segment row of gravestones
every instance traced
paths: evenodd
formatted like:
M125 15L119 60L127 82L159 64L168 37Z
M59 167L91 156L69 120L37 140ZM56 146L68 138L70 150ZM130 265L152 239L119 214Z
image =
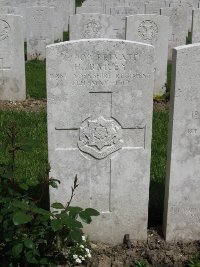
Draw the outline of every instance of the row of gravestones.
M101 214L89 228L84 229L91 239L115 243L121 242L124 235L129 233L132 238L142 240L147 238L147 226L149 191L153 100L155 54L153 46L144 43L121 40L101 39L80 40L52 45L47 48L47 75L49 159L51 167L51 176L61 180L61 185L57 191L51 191L51 202L67 202L74 176L78 176L79 184L73 204L83 207L90 207L98 209ZM199 196L200 184L199 172L200 168L200 112L199 107L200 95L199 90L200 74L200 44L174 48L173 62L174 74L171 95L172 105L171 109L169 135L168 166L165 198L164 229L167 240L195 240L200 238L200 200ZM5 15L2 19L1 50L2 48L1 69L2 80L1 88L8 86L15 92L20 91L24 75L21 70L24 62L21 51L23 46L23 40L22 19L17 16ZM20 61L17 54L21 55Z
M74 14L75 12L75 0L0 0L0 85L0 99L5 100L20 101L26 99L25 70L24 45L24 40L27 40L27 56L28 60L36 58L41 59L45 59L46 55L46 44L52 44L57 39L62 40L63 33L64 29L68 31L69 15Z
M70 16L69 24L70 32L70 40L98 38L124 39L151 44L155 47L155 75L154 94L163 94L165 91L165 87L167 76L167 53L170 60L171 56L172 47L184 44L186 39L187 31L184 22L187 18L184 9L172 7L161 9L162 14L167 16L153 14L135 15L127 17L125 30L121 19L115 16L102 14L78 14ZM25 100L25 79L24 56L24 52L22 24L22 18L18 16L8 15L1 15L0 26L2 32L1 37L1 63L0 67L1 79L1 83L0 100ZM28 59L36 58L43 59L46 57L46 44L54 43L52 27L52 9L47 7L29 7L27 11L30 28L27 40L27 55ZM192 38L194 42L200 41L200 32L198 27L200 18L200 9L193 10L193 33ZM169 31L171 40L173 36L168 48L168 41Z
M97 209L100 214L89 227L85 226L84 231L92 240L108 242L115 244L121 242L125 234L130 234L130 238L145 240L147 236L147 227L150 173L154 72L154 47L143 43L121 40L99 39L79 40L47 46L48 143L51 171L50 176L60 180L61 184L57 190L50 190L51 202L61 202L65 204L69 196L74 177L78 177L79 186L73 201L73 206L89 207ZM200 44L176 47L173 51L173 77L171 95L167 178L166 183L164 218L164 232L167 241L178 240L190 241L200 239L200 111L199 107L200 99Z

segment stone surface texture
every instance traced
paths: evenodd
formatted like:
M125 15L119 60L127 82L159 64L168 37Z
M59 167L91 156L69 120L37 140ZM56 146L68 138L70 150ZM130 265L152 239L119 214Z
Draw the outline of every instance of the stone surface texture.
M86 208L90 207L98 210L102 214L93 220L92 224L84 227L84 232L89 235L90 240L96 240L115 244L121 243L125 234L129 233L132 238L143 240L147 239L147 228L150 170L153 92L154 76L153 72L154 60L154 48L150 45L119 40L101 39L92 39L68 42L47 46L47 78L48 112L48 137L49 159L51 170L50 176L60 180L61 184L58 189L50 192L51 203L58 202L66 203L69 197L74 178L77 174L79 184L72 205Z
M169 22L169 18L164 16L159 15L147 14L143 15L141 14L139 15L135 15L127 17L126 38L128 40L147 43L153 45L155 48L155 77L154 94L162 95L166 91L165 85L167 81L167 69L168 47L168 42Z
M195 9L194 11L193 9L192 22L192 43L196 43L200 42L200 26L199 28L200 22L200 9Z
M96 13L103 14L104 12L104 8L101 6L80 6L82 7L77 7L76 10L76 14L89 13Z
M22 17L14 15L0 15L0 100L4 100L19 101L26 99L25 84L25 69L24 48L23 29L22 24Z
M169 18L170 25L169 30L168 49L168 59L171 60L172 58L172 50L174 47L186 44L186 36L188 35L187 24L187 10L183 8L177 7L168 7L164 8L161 8L161 15L168 16Z
M200 92L199 88L200 80L200 44L192 44L194 45L181 46L174 49L173 54L173 75L171 93L171 106L169 132L168 161L165 201L164 228L166 239L167 241L176 240L182 240L187 241L200 239L200 180L199 176L200 172L200 148L199 144L200 138Z
M123 23L120 18L116 18L116 17L110 15L100 14L75 14L77 15L70 16L70 40L86 39L97 38L103 38L120 39L124 39L123 27Z
M54 15L54 9L55 8L38 6L39 7L31 7L27 8L27 59L29 60L37 58L37 59L44 60L46 57L46 45L54 43L54 23L52 19Z

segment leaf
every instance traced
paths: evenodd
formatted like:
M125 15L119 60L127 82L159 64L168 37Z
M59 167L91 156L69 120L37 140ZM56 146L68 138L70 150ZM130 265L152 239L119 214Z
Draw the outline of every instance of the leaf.
M34 256L32 252L33 251L28 251L26 254L26 258L28 262L28 263L37 264L38 262Z
M76 218L78 215L83 209L79 207L68 207L67 211L69 211L69 216L73 218Z
M86 210L85 208L85 212L90 216L98 216L101 214L96 210L91 208L87 208Z
M24 190L28 190L29 188L29 186L28 185L24 183L20 183L19 186L20 188Z
M48 259L47 258L43 258L40 260L40 264L48 265Z
M83 221L88 224L90 224L92 221L91 217L84 211L83 210L80 214L79 212L79 215L82 221Z
M26 239L24 242L25 247L29 249L33 249L34 245L33 241L30 239Z
M83 228L83 227L82 223L69 216L67 215L69 214L64 213L60 215L60 216L62 223L71 229L76 228Z
M58 231L62 229L62 222L63 221L59 220L53 219L55 220L51 220L51 228L52 228L54 232Z
M82 241L82 237L83 233L79 231L78 232L75 228L75 230L72 230L69 235L71 238L73 240L79 243L83 242Z
M57 209L65 209L65 208L62 203L53 203L51 206L52 208Z
M26 214L26 213L20 211L16 212L13 216L13 223L16 225L20 225L25 224L31 221L32 219L32 217L31 216Z
M14 258L18 257L21 253L23 249L23 245L24 244L20 243L16 245L12 248L12 253L13 257L16 257Z

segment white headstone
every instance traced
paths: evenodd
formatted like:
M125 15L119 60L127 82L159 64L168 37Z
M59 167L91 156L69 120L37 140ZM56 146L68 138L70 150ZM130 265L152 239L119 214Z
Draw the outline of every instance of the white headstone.
M187 20L187 10L177 7L167 7L161 9L161 15L168 16L169 18L170 25L169 32L168 59L171 60L172 58L172 48L180 45L184 45L186 42L186 37L188 33L187 30L187 23L185 23Z
M24 50L23 27L22 17L13 15L0 15L0 99L3 100L21 101L26 99L25 84L25 67Z
M153 71L154 61L154 48L150 45L126 41L106 39L90 39L61 43L47 47L47 82L49 159L51 167L51 172L50 176L61 180L61 185L56 191L50 190L51 202L65 202L74 178L77 174L79 184L73 202L73 206L89 207L97 209L101 213L100 217L95 218L89 228L84 227L84 232L89 235L90 239L113 243L115 244L121 242L125 234L129 233L131 238L143 240L147 238L147 228L150 170L151 146L153 89L154 79Z
M154 94L162 95L165 91L165 85L167 81L167 70L168 48L168 42L169 22L169 18L164 16L158 15L136 15L127 17L126 38L128 40L140 42L150 44L155 47L155 77Z
M137 14L137 8L128 6L119 6L115 7L111 7L110 12L111 15L120 17L124 19L125 19L125 17L132 15Z
M200 24L200 9L195 9L194 11L193 9L193 13L192 28L192 43L199 43L200 41L200 26L199 28Z
M165 5L165 4L161 2L161 3L154 2L150 2L150 3L145 4L145 14L158 14L159 16L160 12L160 9L166 6Z
M200 180L199 176L200 172L200 148L199 144L200 138L200 92L199 88L200 80L200 44L192 44L194 45L181 46L174 49L173 54L173 75L171 93L171 104L169 134L168 157L168 162L166 186L164 224L164 230L167 241L178 240L182 240L187 241L200 239Z
M76 7L75 0L64 0L64 4L63 11L65 23L64 27L64 31L68 31L69 19L70 15L74 15L76 13L75 10L76 12Z
M36 58L41 60L45 59L46 55L46 45L54 43L54 23L52 19L54 16L54 8L46 7L30 7L28 8L27 9L27 59L29 60L34 59Z
M48 0L48 7L53 7L54 9L54 17L52 18L54 23L54 40L57 41L63 41L63 35L65 22L64 21L64 17L63 10L64 4L63 4L65 0Z
M132 7L114 6L116 7L111 7L110 10L110 14L114 16L116 16L116 17L121 19L122 31L121 29L122 35L122 39L125 39L126 31L126 17L130 15L137 14L137 8Z
M70 16L70 40L86 39L97 38L103 38L120 39L124 39L124 33L122 32L123 24L120 18L116 18L116 17L110 15L100 14L75 14L77 15Z
M182 2L180 3L172 3L171 2L170 7L176 7L183 8L187 10L187 25L188 23L187 29L190 33L191 32L192 22L192 13L193 7L192 3L190 6L189 3L184 2L184 3Z
M26 0L15 0L15 4L17 8L18 7L20 10L20 14L23 18L23 24L24 40L26 41L27 30L26 19L27 16L26 11L27 6L28 8L29 2Z
M76 10L76 14L91 13L98 13L102 14L105 13L104 10L105 9L101 6L96 6L98 7L94 6L80 6L82 7L77 7Z

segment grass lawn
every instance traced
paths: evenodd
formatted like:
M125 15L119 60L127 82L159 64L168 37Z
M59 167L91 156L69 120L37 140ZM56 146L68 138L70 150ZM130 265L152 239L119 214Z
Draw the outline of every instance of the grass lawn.
M0 143L7 144L8 135L7 137L8 127L14 124L17 126L18 133L17 138L17 145L24 145L28 144L32 146L32 151L26 152L17 151L17 157L16 168L18 173L17 177L21 179L27 179L33 182L38 179L43 179L48 165L47 154L47 133L46 116L46 112L42 112L38 113L30 112L2 111L1 109L0 114ZM0 149L0 163L8 162L8 153L5 152L5 150Z

